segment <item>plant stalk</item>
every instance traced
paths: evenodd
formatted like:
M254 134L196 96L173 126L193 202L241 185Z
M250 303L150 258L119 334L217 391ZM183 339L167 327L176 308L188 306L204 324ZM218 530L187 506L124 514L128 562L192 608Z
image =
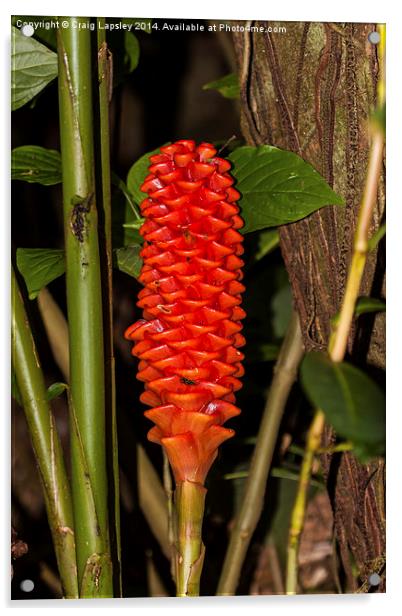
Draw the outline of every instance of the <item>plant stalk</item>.
M346 353L349 335L354 317L356 302L359 295L360 287L369 249L369 232L377 197L378 185L383 162L384 136L380 126L373 122L372 131L372 137L365 186L358 216L356 230L353 243L353 252L339 317L335 328L330 337L328 348L329 357L335 362L342 362ZM316 455L319 451L326 418L321 410L316 410L313 420L308 431L305 452L301 468L298 489L292 513L288 542L288 555L286 589L286 594L296 594L298 578L298 555L301 535L304 523L307 499L307 493L310 482L313 463ZM381 75L378 88L378 105L385 104L385 91L383 87L384 71L381 65ZM382 46L384 43L385 30L381 29Z
M73 27L73 22L82 23L83 18L69 17L64 20L70 22L68 28L58 30L60 136L62 161L64 226L66 261L67 306L69 323L71 455L73 504L76 534L78 575L81 597L113 597L112 564L110 553L108 509L108 486L105 437L104 351L101 276L98 237L98 216L95 193L93 121L91 47L90 30Z
M189 481L184 481L177 484L175 492L176 524L176 596L181 597L188 597L199 596L200 581L205 551L202 541L202 525L204 512L206 489L200 484Z
M78 598L78 587L73 516L70 488L65 467L62 450L55 423L46 394L45 382L24 304L13 269L11 275L12 303L12 360L18 386L20 392L43 487L48 520L51 531L64 598Z
M217 595L231 595L235 594L244 560L253 534L262 512L266 485L271 465L280 425L291 388L297 376L297 371L304 351L298 315L293 313L289 326L278 357L270 390L267 399L242 499L242 503L234 524L217 591Z
M106 446L109 483L109 509L112 559L115 565L114 575L115 595L122 596L121 561L120 511L118 447L116 409L115 365L113 333L113 272L112 227L111 183L109 106L113 86L112 55L108 48L106 40L105 18L99 18L97 33L98 93L98 99L99 119L96 134L99 147L97 149L99 153L98 162L100 180L98 188L100 221L99 229L104 317L105 327L104 331L105 347L105 397L106 419Z

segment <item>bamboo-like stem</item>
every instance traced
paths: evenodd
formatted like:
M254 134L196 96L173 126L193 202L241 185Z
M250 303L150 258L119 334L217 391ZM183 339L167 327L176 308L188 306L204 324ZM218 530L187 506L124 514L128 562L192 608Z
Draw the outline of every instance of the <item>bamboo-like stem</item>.
M202 526L206 493L206 489L200 484L189 481L184 481L177 484L175 492L176 530L177 541L176 546L176 596L181 597L188 597L199 596L200 580L205 551L202 541Z
M69 598L78 598L78 588L74 528L70 488L65 467L62 450L55 423L46 394L46 389L43 374L23 301L13 269L11 275L12 305L12 360L18 386L20 392L43 488L48 520L51 531L64 597Z
M328 348L329 357L335 362L342 362L345 355L359 291L369 249L369 230L377 198L378 184L383 162L384 136L380 127L373 123L372 130L372 138L365 186L359 211L353 245L353 252L340 313L335 328L330 337ZM297 494L292 512L288 543L288 554L286 588L286 594L296 594L298 577L298 556L300 539L303 528L306 508L307 496L315 456L319 451L326 418L321 410L317 410L315 414L307 435L306 447L301 469ZM378 101L381 106L385 101L385 93L382 86L384 73L382 65L378 90L379 94ZM385 32L382 29L382 44Z
M275 368L274 375L266 403L253 455L240 509L236 517L217 590L217 595L231 595L235 594L243 564L251 538L259 520L263 506L265 490L280 425L291 388L297 376L297 371L304 352L299 321L297 314L293 313Z
M108 506L108 485L105 440L105 412L104 357L101 278L98 238L98 217L95 194L91 57L91 31L74 26L85 22L81 17L64 18L70 27L57 31L59 67L59 102L63 187L64 231L65 239L67 303L70 339L70 403L72 478L73 503L76 535L78 576L81 597L113 597L112 564L110 556Z
M105 345L105 397L106 419L106 445L109 485L109 506L111 549L114 565L115 595L122 596L121 559L120 515L119 480L118 447L116 409L115 364L113 337L113 271L111 184L110 147L109 105L113 86L112 55L108 48L106 40L105 18L100 18L96 21L98 25L97 34L98 91L99 124L97 128L100 180L99 184L100 244L104 317L105 327L104 331Z

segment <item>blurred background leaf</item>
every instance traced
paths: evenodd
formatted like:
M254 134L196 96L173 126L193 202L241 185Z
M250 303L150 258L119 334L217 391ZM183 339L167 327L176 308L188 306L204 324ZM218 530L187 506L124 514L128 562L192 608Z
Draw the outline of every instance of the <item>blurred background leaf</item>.
M238 79L238 75L234 73L230 73L230 74L208 83L203 86L203 90L217 90L223 97L231 99L239 99L240 95L240 88Z
M31 183L39 183L45 185L52 185L60 183L62 179L61 163L60 152L34 145L27 145L18 147L13 149L11 155L11 179L16 180L22 180Z
M346 362L332 362L326 354L321 352L310 352L305 357L301 366L301 381L304 391L314 407L322 410L339 435L353 442L355 454L364 462L371 457L384 454L385 448L385 397L383 392L380 388L368 375L358 368Z

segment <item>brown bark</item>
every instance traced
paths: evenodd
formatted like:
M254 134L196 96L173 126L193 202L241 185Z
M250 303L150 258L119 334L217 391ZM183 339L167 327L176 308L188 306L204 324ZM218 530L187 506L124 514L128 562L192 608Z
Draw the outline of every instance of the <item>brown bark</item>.
M368 120L375 101L378 66L376 47L366 40L374 25L357 24L283 23L251 22L260 26L286 26L286 33L233 33L239 70L241 93L241 127L247 142L252 145L267 143L296 152L313 165L345 200L346 207L328 206L299 222L280 227L281 250L290 279L295 305L300 317L306 349L326 349L330 331L330 320L338 311L343 294L350 258L357 213L363 189L369 149ZM385 531L384 492L384 466L382 462L360 465L351 453L322 458L334 515L336 532L349 590L355 590L373 571L384 574ZM384 314L364 320L351 333L348 350L355 361L380 374L385 365L385 330ZM381 244L378 250L369 255L360 295L378 296L384 292L384 258ZM377 229L384 216L384 184L382 179L372 229ZM324 438L328 444L335 437L328 427ZM353 575L350 555L357 565L359 577ZM377 589L384 590L383 582Z

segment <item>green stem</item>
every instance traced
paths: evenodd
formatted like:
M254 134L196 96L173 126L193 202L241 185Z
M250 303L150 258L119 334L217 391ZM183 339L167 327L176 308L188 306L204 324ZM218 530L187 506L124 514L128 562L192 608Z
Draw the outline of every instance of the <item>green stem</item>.
M109 507L112 559L116 566L114 571L115 585L115 594L122 596L120 517L118 444L117 431L116 407L115 366L113 335L113 268L112 235L111 179L110 154L109 105L110 97L113 86L112 79L112 56L108 48L106 40L105 18L98 18L97 38L99 123L97 133L99 141L99 163L101 182L99 187L100 197L100 242L103 279L102 287L104 294L103 300L105 328L104 332L105 340L105 376L107 459L110 480L109 487Z
M298 563L297 563L300 538L304 523L305 514L308 490L310 483L314 458L320 446L322 433L325 423L325 418L322 412L318 411L314 418L307 435L306 451L302 462L297 493L291 517L287 553L287 563L286 594L297 594Z
M242 567L252 535L256 527L262 511L267 480L269 474L280 425L291 388L297 376L298 367L304 352L298 316L293 313L275 368L275 372L267 400L254 451L240 509L235 521L217 590L217 595L233 595L237 587Z
M70 374L70 406L73 503L76 534L78 575L81 597L113 597L113 589L108 526L108 486L105 440L104 346L103 339L102 299L98 232L98 217L95 197L92 90L91 85L90 30L72 26L74 21L79 25L83 18L65 18L70 27L58 31L60 136L62 161L64 225L66 260L67 309L69 322Z
M44 379L23 301L13 269L11 274L12 292L12 341L13 365L29 429L43 487L47 514L52 536L64 597L69 598L78 598L78 590L74 527L70 488L65 468L62 450L53 416L47 399Z
M176 522L176 596L183 597L199 596L200 578L203 564L205 549L202 542L202 526L204 511L206 489L200 484L189 481L184 481L176 485L175 496Z

